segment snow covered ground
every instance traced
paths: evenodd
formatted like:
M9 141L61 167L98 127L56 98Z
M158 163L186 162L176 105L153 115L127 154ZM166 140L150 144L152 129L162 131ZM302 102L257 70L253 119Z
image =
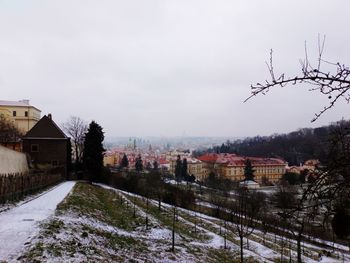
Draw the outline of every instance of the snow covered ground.
M26 203L20 205L7 211L0 213L0 260L9 260L7 261L15 260L17 256L23 248L25 244L39 232L39 226L40 222L53 215L57 205L64 199L76 183L71 181L69 182L64 182L51 190Z
M173 213L173 206L162 203L162 211L158 211L158 202L154 200L147 200L143 197L103 185L95 186L79 182L74 189L64 201L60 203L73 187L74 183L70 185L63 184L50 192L29 203L29 207L20 206L0 215L0 240L9 240L8 245L0 244L0 259L6 259L10 261L20 260L26 262L42 261L49 262L188 262L239 262L239 239L233 230L235 225L228 223L224 226L222 220L200 213L181 208L177 208L175 239L175 251L171 252L171 233ZM289 240L280 236L255 230L249 238L249 244L244 239L244 258L249 262L280 262L282 243L283 259L289 262L289 252L294 260L296 256L296 245L294 240ZM339 249L333 250L328 258L324 255L319 256L325 248L322 244L303 243L303 261L308 263L325 262L350 262L350 255L347 251ZM10 222L8 236L3 233L3 222ZM226 239L227 249L224 249L224 235ZM12 214L9 218L3 219L4 215ZM58 200L50 200L53 194ZM13 213L19 208L18 216ZM289 251L286 241L291 245ZM148 227L144 224L147 217ZM32 202L40 200L37 205ZM8 246L12 251L6 251ZM54 214L55 207L59 204Z
M244 254L253 258L259 262L274 262L280 258L280 244L273 241L274 239L272 234L263 233L257 229L254 234L249 239L249 248L247 248L245 244ZM196 214L202 223L202 227L196 227L201 230L212 238L204 245L208 248L223 248L223 238L222 234L218 235L219 230L222 226L219 220L210 216L180 208L178 208L180 211L179 221L184 224L193 225L193 221L189 221L181 216L192 217ZM340 262L350 260L350 256L349 253L342 254L339 252L332 252L334 258L323 256L318 258L319 253L326 249L306 243L302 244L309 249L302 256L304 262L312 263L317 262ZM227 241L227 246L234 250L239 250L238 241L239 241L237 235L235 238ZM99 185L107 189L112 189L117 192L121 193L125 196L130 196L137 197L137 195L112 188L104 185ZM288 240L292 245L292 252L293 258L296 258L296 245L294 240ZM203 242L192 241L190 245L203 246ZM289 261L288 249L285 248L285 255L283 256L284 260ZM169 209L172 207L168 204L162 203L162 207ZM347 251L347 248L338 244L338 247L343 249L343 251ZM262 239L265 234L265 245L262 244ZM157 201L150 201L155 206L157 206ZM210 203L205 202L207 206L212 207ZM281 240L281 237L277 235L277 240ZM284 238L284 243L288 239ZM321 244L324 243L319 240Z

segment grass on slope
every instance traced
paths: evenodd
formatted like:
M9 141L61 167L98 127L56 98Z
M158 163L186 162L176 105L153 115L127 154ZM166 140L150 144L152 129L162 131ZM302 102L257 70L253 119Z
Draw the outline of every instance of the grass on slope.
M56 212L56 216L42 224L42 229L39 236L34 240L33 244L27 244L28 251L18 259L22 261L39 262L51 259L60 258L65 261L103 260L114 261L123 261L133 257L133 252L120 253L120 251L124 251L132 248L140 252L147 250L146 245L140 240L132 236L121 235L109 228L113 226L126 231L132 231L143 224L142 218L138 217L134 218L131 210L120 204L118 196L115 192L85 183L77 183L68 197L58 205Z
M151 215L161 222L163 226L167 227L168 229L172 229L173 219L173 208L166 208L162 207L161 212L158 207L158 206L149 201L148 206L148 210L146 201L141 198L137 197L132 199L132 202L134 202L145 211L147 211ZM211 238L203 232L198 230L194 232L194 226L184 222L180 222L176 221L175 229L176 227L176 233L181 235L185 239L189 241L206 241ZM179 214L179 211L176 212Z
M102 222L128 231L132 231L137 227L143 224L142 218L138 217L134 218L132 209L126 207L120 203L120 197L116 192L85 183L77 183L70 196L57 206L58 215L67 212L74 212L79 215L92 217Z

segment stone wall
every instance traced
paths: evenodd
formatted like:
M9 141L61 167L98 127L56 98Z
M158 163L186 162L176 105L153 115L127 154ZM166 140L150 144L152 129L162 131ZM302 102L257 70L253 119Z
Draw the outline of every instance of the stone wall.
M8 174L23 173L27 173L28 171L28 165L26 155L22 153L12 150L2 146L0 146L0 174Z

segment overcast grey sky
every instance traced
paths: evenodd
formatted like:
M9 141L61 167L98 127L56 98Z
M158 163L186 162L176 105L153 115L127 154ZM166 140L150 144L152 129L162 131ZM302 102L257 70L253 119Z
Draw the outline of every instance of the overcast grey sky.
M190 135L213 136L236 136L265 135L277 132L287 132L301 127L318 126L343 118L349 118L349 105L342 103L324 115L314 124L309 123L313 115L327 103L327 99L315 93L308 92L306 87L291 87L281 90L277 89L265 96L258 97L246 103L242 102L250 93L250 84L262 81L269 76L264 63L269 57L269 49L273 47L276 70L294 73L300 72L299 58L303 57L304 41L308 42L311 56L316 47L318 33L327 35L325 58L350 65L350 45L349 20L350 0L266 1L175 0L79 1L31 1L1 0L0 5L0 81L1 99L8 100L30 99L32 104L40 108L44 114L51 112L55 121L60 124L74 114L88 121L94 119L102 125L108 136L141 136L146 135L163 136Z

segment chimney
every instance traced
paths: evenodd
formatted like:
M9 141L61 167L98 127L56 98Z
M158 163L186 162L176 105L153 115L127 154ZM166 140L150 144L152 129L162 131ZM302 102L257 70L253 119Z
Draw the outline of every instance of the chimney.
M51 121L52 119L52 114L50 113L49 112L48 117Z
M29 105L29 102L31 102L27 99L23 99L18 102L22 102L28 105Z

